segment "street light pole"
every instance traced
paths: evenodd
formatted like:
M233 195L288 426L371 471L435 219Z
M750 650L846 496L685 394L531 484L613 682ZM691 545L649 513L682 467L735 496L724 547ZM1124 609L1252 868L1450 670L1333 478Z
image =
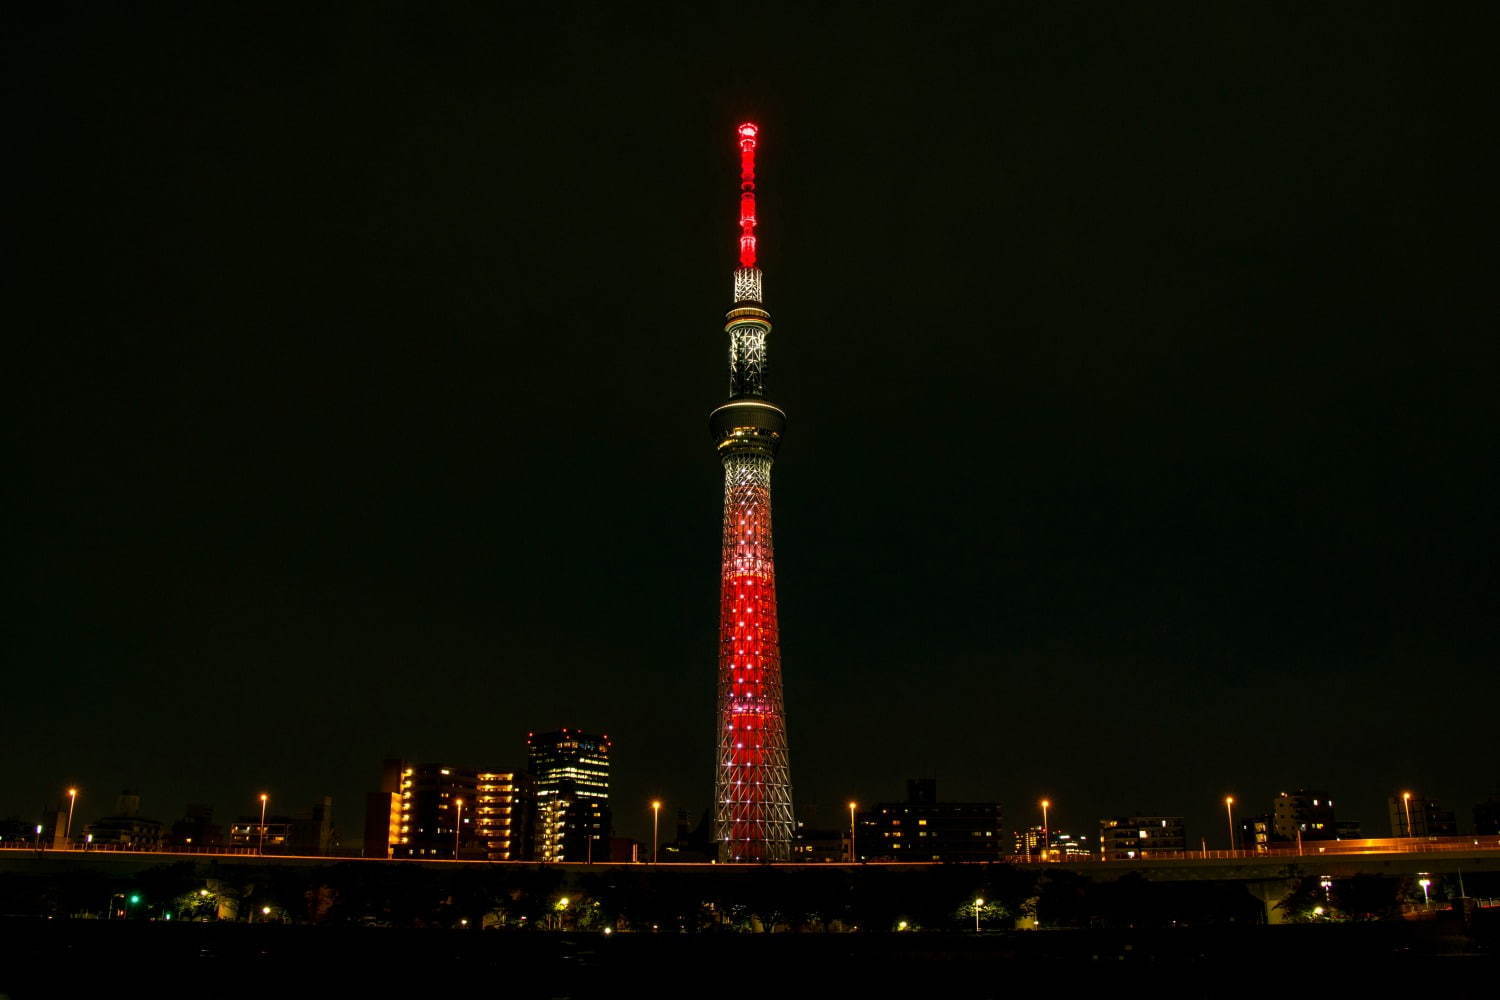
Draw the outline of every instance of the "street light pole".
M1409 791L1403 791L1402 796L1404 806L1406 822L1406 836L1410 837L1414 836L1410 804L1412 796Z
M1232 808L1234 801L1233 796L1226 796L1225 801L1228 820L1229 842L1229 849L1232 853L1236 848L1236 839Z
M461 797L454 800L454 804L456 812L455 818L454 841L454 860L459 860L460 844L460 838L462 815L464 801Z
M851 800L848 804L850 819L850 857L849 859L851 864L857 862L857 856L855 842L856 833L855 820L855 811L857 803Z
M975 928L976 933L980 933L980 915L981 909L984 904L984 899L975 897L974 906Z
M263 792L259 796L261 808L259 832L259 842L258 853L263 855L266 830L266 813L268 801L268 793Z
M653 813L653 840L652 861L653 865L657 864L658 858L659 830L659 813L662 804L660 800L652 800L651 805Z
M65 841L71 845L71 830L78 791L77 787L70 787L67 791L70 801L65 830Z
M1048 816L1048 812L1050 805L1050 800L1044 798L1040 802L1043 820L1042 857L1043 862L1047 860L1050 844L1050 836Z

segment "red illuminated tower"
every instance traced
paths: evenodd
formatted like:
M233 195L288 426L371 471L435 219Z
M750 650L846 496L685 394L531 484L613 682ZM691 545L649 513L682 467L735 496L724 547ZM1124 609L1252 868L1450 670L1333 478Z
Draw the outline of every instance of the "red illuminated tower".
M730 400L712 412L709 423L725 472L718 680L716 808L715 833L720 861L784 861L790 858L793 825L786 731L783 704L772 540L770 473L787 417L765 398L766 342L772 325L763 305L763 278L756 261L755 158L758 126L746 122L735 130L740 153L739 265L734 272L734 305L728 313Z

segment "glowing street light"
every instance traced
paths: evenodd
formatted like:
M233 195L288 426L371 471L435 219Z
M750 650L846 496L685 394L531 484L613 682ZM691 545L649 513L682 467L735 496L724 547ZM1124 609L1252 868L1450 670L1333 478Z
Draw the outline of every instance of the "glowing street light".
M659 817L660 809L662 804L660 800L652 800L651 805L653 813L653 840L652 861L653 865L657 863L658 859L659 827Z
M259 799L261 808L259 832L259 844L258 853L263 855L266 830L266 812L269 798L268 793L264 793L259 794Z
M464 801L461 797L455 799L454 802L456 813L455 817L454 840L454 859L459 860L461 823Z
M855 824L855 811L857 806L857 802L851 800L848 805L850 820L850 863L855 863L857 859L855 844L856 829Z
M1229 848L1231 852L1235 850L1236 846L1236 839L1232 808L1234 803L1234 796L1226 796L1225 801L1228 822L1229 840Z
M1042 857L1043 862L1047 859L1050 843L1048 815L1048 811L1051 804L1049 799L1043 798L1040 802L1043 822Z
M1404 806L1406 822L1406 836L1411 838L1414 834L1411 812L1410 803L1412 796L1411 792L1407 791L1402 791L1402 797Z
M1429 888L1432 881L1428 878L1422 878L1417 882L1424 892L1424 906L1430 906L1430 899Z
M975 929L976 933L980 932L980 917L981 909L984 904L984 899L976 897L974 901L974 907Z
M66 791L70 801L65 831L65 841L71 844L71 829L78 793L77 787L71 787Z

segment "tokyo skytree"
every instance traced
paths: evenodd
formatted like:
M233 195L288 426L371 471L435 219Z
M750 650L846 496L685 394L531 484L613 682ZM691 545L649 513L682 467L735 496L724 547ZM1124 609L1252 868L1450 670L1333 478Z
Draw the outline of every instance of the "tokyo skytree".
M715 831L720 862L774 862L790 860L794 826L783 697L773 555L770 482L772 463L785 429L786 414L766 399L767 338L771 330L770 315L764 308L763 275L757 264L755 155L760 131L754 123L742 124L735 129L740 158L739 263L733 274L733 303L724 324L729 341L729 400L710 414L710 429L725 472L719 630Z

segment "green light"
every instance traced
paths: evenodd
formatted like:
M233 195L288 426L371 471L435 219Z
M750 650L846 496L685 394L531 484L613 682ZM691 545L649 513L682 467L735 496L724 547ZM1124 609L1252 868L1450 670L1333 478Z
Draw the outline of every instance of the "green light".
M140 894L131 894L129 897L129 902L131 905L135 905L139 903L141 899Z

